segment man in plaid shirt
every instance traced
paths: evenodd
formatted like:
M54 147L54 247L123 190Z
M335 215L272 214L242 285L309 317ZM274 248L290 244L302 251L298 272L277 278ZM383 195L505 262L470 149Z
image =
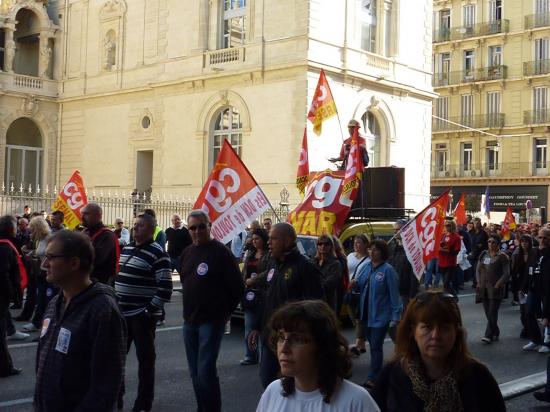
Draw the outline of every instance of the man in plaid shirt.
M43 267L47 272L47 281L60 287L60 293L51 300L44 315L37 354L36 371L36 384L34 398L35 410L40 412L101 411L110 411L114 409L122 382L126 355L126 327L124 319L118 307L113 289L100 283L95 283L89 280L94 256L94 250L90 239L82 233L67 231L60 231L53 236L47 245Z

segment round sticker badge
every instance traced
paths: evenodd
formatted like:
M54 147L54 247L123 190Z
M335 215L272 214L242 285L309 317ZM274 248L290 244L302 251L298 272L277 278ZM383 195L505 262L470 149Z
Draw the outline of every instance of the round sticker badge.
M267 281L270 282L272 280L275 270L272 268L268 273L267 277Z
M380 281L379 282L383 280L384 278L384 273L380 272L376 273L375 277L376 281Z
M197 269L197 273L199 276L203 276L207 274L209 268L207 264L205 263L200 263Z
M251 291L246 294L246 300L249 301L253 301L255 297L255 293Z

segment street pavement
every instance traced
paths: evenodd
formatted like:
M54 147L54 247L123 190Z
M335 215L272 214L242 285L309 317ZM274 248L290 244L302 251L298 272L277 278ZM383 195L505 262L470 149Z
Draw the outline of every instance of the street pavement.
M467 328L469 348L474 355L488 366L499 384L508 382L546 370L546 355L524 352L520 349L527 341L520 339L519 307L510 306L510 300L503 302L500 312L499 324L501 328L500 341L487 346L480 342L485 326L485 319L481 305L475 305L473 291L469 285L459 298L464 324ZM172 301L166 308L166 324L157 329L157 360L154 411L195 411L196 406L186 360L181 328L182 322L181 293L174 292ZM235 320L229 335L224 336L218 364L222 392L223 410L229 412L239 412L254 411L262 393L258 375L258 366L240 366L239 361L244 355L243 328L242 321ZM34 385L34 372L36 345L29 340L22 342L8 342L15 366L25 368L21 375L0 380L0 411L7 412L31 411ZM137 380L137 363L133 348L127 358L125 410L130 410L136 394ZM509 411L550 411L550 405L535 401L531 393L506 402ZM369 353L354 361L352 380L358 384L366 380ZM386 359L390 359L394 345L387 339L384 349ZM354 335L352 329L347 329L345 333L351 343Z

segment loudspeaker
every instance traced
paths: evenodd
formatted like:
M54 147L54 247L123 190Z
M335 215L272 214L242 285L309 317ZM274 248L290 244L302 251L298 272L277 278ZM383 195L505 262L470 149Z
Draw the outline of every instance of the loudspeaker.
M363 173L362 185L361 189L362 193L359 193L353 204L352 208L356 212L362 208L365 209L364 216L370 216L368 209L405 209L405 169L396 167L368 167ZM381 211L377 211L374 215L379 215Z

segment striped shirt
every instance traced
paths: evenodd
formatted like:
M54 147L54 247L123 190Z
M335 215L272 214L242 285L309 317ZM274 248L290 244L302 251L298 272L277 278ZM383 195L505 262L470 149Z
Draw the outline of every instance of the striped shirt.
M134 241L122 249L120 257L120 270L115 279L115 289L119 302L120 308L124 316L129 317L142 313L145 309L153 315L161 315L164 304L170 301L172 290L171 265L168 254L155 242L151 240L137 247Z

